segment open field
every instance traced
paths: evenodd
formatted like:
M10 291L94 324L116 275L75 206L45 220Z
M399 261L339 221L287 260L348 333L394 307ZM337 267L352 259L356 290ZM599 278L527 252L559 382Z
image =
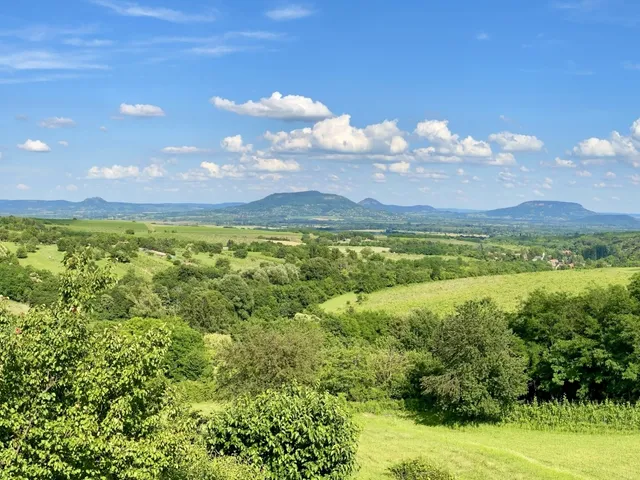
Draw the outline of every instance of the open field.
M585 434L531 431L510 427L485 425L476 427L454 428L442 426L427 426L416 424L413 420L394 416L364 414L357 417L362 429L359 445L358 461L361 467L355 478L359 480L381 480L388 479L386 472L389 466L403 460L423 456L448 468L462 480L471 479L628 479L638 478L640 463L636 453L640 447L640 435L602 434Z
M113 220L75 220L73 221L60 221L56 222L72 230L102 233L110 233L122 235L128 230L133 230L136 235L152 235L164 237L181 238L186 240L215 242L226 243L229 239L243 244L270 238L282 239L293 244L300 243L301 233L235 227L231 228L217 226L199 225L183 225Z
M16 314L26 313L29 309L27 305L17 302L10 300L5 300L7 303L7 307L8 305L9 312Z
M218 258L223 257L230 259L232 270L244 271L253 268L259 267L261 263L265 262L273 264L286 262L285 260L264 255L259 252L248 252L248 257L243 259L234 257L232 251L224 251L222 254L211 257L203 253L193 256L200 264L205 265L214 266Z
M516 309L522 300L535 290L542 289L548 292L564 291L574 293L583 291L591 287L618 284L626 285L633 274L640 272L640 268L605 268L599 269L554 271L483 277L475 277L395 287L368 294L364 302L355 304L356 295L352 293L339 296L325 302L321 307L330 312L342 311L351 305L358 310L382 310L394 313L406 313L416 308L428 308L438 313L449 313L454 310L456 304L471 300L489 297L493 299L503 308L511 311Z

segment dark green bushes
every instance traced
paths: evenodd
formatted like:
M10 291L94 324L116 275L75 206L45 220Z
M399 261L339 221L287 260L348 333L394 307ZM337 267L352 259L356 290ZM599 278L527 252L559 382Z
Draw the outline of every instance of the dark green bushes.
M281 391L268 390L254 399L242 398L226 411L216 415L207 423L205 436L209 453L214 456L233 456L252 464L264 466L266 477L273 480L291 480L314 479L338 480L348 478L354 470L358 431L347 413L343 404L333 397L300 387L291 387Z
M389 470L391 477L397 480L455 480L456 477L445 469L439 466L437 466L425 459L416 459L412 460L407 460L393 466Z

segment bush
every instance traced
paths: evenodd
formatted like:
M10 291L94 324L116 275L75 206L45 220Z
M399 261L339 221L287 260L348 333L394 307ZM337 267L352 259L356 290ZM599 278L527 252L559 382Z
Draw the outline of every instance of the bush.
M455 314L445 319L435 332L432 349L434 359L437 363L432 373L422 378L422 384L425 394L433 399L443 412L464 419L497 420L514 405L518 398L526 392L525 360L516 349L517 339L508 327L504 314L490 300L476 301L472 301L459 306Z
M167 376L175 381L192 380L198 380L211 370L202 334L187 325L178 319L158 320L154 319L134 318L122 324L126 330L136 334L144 334L154 329L161 328L167 328L170 333L170 343L165 358Z
M445 469L435 465L424 459L415 459L413 460L407 460L393 466L388 470L393 478L399 480L454 480L456 477Z
M264 466L267 479L276 480L324 479L329 480L347 479L354 471L358 431L347 412L344 404L334 397L294 385L283 391L268 390L253 400L244 397L227 411L216 414L206 426L205 435L209 452L214 456L232 456L256 466Z
M324 340L323 332L317 324L303 320L295 320L272 323L250 324L242 327L235 337L235 341L222 349L218 356L219 365L218 380L223 395L235 395L243 393L256 394L270 388L276 388L292 382L309 385L316 381L322 361L322 347Z
M22 259L24 259L28 257L28 253L25 247L23 246L19 246L17 249L15 254L17 258Z
M180 316L192 327L205 332L215 332L219 333L228 331L238 320L233 304L219 292L214 290L194 290L180 303L179 310Z
M248 251L245 249L239 249L234 251L234 257L237 258L243 259L248 257Z

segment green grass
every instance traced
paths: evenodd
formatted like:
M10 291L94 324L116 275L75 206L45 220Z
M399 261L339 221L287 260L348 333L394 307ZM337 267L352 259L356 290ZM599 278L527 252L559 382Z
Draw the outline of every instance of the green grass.
M72 230L100 233L109 233L123 235L128 230L133 230L136 235L150 235L164 237L184 239L188 241L205 241L214 243L218 242L226 244L229 239L239 243L247 243L264 240L271 238L283 238L288 244L300 244L302 234L293 232L265 230L248 227L244 228L239 227L227 228L218 226L200 225L185 225L127 221L117 220L69 220L67 221L56 222Z
M389 480L386 472L389 466L403 460L423 456L448 468L462 480L471 479L594 479L637 479L640 463L637 454L640 444L640 435L602 434L586 434L532 431L509 427L484 425L476 427L454 428L442 426L427 426L416 424L413 420L393 415L388 416L367 414L361 414L356 417L362 428L359 445L358 460L361 467L355 478L359 480Z
M14 314L21 314L25 313L29 310L29 306L25 304L17 302L10 300L5 300L7 306L9 311L10 312Z
M29 253L27 259L20 259L19 262L22 266L30 266L39 270L48 270L54 273L59 273L63 270L62 263L64 252L59 252L56 245L40 245L37 252L33 253ZM18 247L18 244L7 242L0 243L7 248L10 252L15 253Z
M406 313L416 308L428 308L438 313L449 313L454 310L455 306L466 301L490 297L506 310L514 311L528 295L539 288L548 292L563 291L574 293L583 291L590 287L617 284L626 285L633 274L639 272L640 268L606 268L600 269L555 271L468 278L424 283L390 288L367 295L365 301L359 304L355 303L356 295L351 293L335 297L321 305L325 310L331 312L343 311L350 304L358 310L382 310L393 313Z
M223 257L230 259L232 270L242 271L254 268L259 267L261 263L265 262L273 264L284 263L286 260L267 256L259 252L248 252L248 256L243 259L234 257L232 251L225 251L221 254L209 258L208 254L202 254L194 255L194 259L198 260L200 264L205 265L214 266L218 258Z

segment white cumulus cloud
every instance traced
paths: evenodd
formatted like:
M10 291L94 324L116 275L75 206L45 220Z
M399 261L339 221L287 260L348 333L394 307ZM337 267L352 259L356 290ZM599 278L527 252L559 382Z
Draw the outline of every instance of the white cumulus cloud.
M126 178L137 177L140 175L140 169L136 166L122 166L117 164L110 167L102 167L94 166L89 169L87 176L90 179L101 179L114 180Z
M322 103L303 96L295 95L288 95L284 96L278 92L274 92L270 97L261 99L255 102L250 100L243 104L237 104L233 101L219 97L213 97L210 101L216 108L229 111L241 115L246 115L256 117L262 117L278 119L289 121L303 120L308 121L316 121L331 117L333 115L329 108Z
M533 152L540 151L545 144L535 136L511 133L507 131L489 135L489 141L497 143L504 151L511 152L522 152L529 151Z
M221 142L221 147L225 150L229 152L238 153L247 153L253 151L253 145L249 144L244 144L241 134L224 138Z
M379 172L377 172L372 175L372 178L375 182L380 183L385 182L386 180L386 178L384 174Z
M133 105L131 104L121 103L119 110L120 114L128 116L141 117L164 117L165 113L163 109L158 106L146 104L137 104Z
M24 191L29 190L30 188L29 186L21 183L16 185L16 189Z
M470 136L461 139L458 134L453 134L448 126L448 120L426 120L417 124L415 132L418 136L425 138L430 142L435 145L433 152L444 156L467 157L489 157L493 154L490 146L486 141L477 140Z
M203 153L209 151L206 149L204 149L193 146L170 146L162 148L162 153L173 154L188 154Z
M42 153L50 152L51 148L45 143L39 140L34 140L28 139L22 144L17 145L18 148L26 151Z
M345 114L338 117L330 118L316 123L313 127L284 132L272 133L268 131L264 136L272 145L273 151L290 152L302 152L312 150L350 154L367 153L390 153L395 154L405 150L408 146L402 137L403 133L397 126L397 120L386 120L382 123L370 125L364 128L355 127L350 124L351 117Z
M39 126L50 129L55 129L59 128L72 127L77 124L70 118L58 117L52 117L44 120L39 123Z
M561 159L560 157L556 157L554 162L554 166L562 168L576 168L576 164L572 160L566 159Z

